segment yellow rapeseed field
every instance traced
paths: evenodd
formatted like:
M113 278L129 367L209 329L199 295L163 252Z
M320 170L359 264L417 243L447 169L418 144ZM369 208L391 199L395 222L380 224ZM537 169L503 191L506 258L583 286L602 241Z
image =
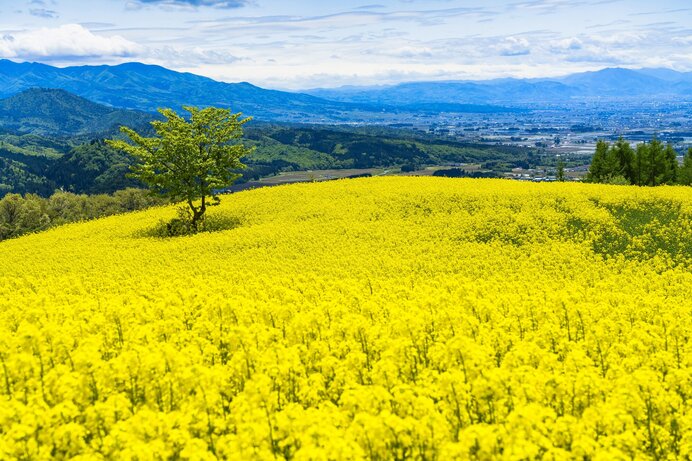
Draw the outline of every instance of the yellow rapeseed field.
M266 460L633 459L690 459L692 447L692 188L647 188L570 184L527 184L508 181L423 178L372 178L262 189L227 196L211 215L237 224L230 230L162 240L147 235L160 220L175 216L175 208L162 208L62 227L0 244L0 459L49 460Z

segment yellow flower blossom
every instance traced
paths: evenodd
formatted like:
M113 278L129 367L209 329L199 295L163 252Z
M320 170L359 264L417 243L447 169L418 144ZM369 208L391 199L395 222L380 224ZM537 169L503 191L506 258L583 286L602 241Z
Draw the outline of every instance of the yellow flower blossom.
M225 231L171 239L149 238L147 231L176 212L171 208L161 208L67 226L0 243L0 459L150 460L275 459L307 460L684 459L692 456L692 191L684 187L637 188L584 184L528 184L508 181L431 178L371 178L253 190L228 196L212 213L241 223Z

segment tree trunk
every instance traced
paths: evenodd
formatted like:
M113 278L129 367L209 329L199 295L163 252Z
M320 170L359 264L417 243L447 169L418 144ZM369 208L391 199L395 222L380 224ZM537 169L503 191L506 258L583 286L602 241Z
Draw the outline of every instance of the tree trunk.
M202 198L201 207L195 207L190 199L188 203L193 213L192 221L191 223L194 229L198 231L199 224L202 220L206 211L206 198L204 195Z

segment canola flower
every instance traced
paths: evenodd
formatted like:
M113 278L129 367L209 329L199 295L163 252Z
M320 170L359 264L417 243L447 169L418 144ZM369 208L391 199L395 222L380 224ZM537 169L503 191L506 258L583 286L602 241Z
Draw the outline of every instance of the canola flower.
M212 213L240 223L230 230L171 239L148 238L147 230L175 214L174 208L161 208L62 227L0 244L0 459L51 460L359 460L690 459L692 449L692 189L681 187L642 188L571 184L528 184L505 181L432 178L369 178L248 191L230 196Z

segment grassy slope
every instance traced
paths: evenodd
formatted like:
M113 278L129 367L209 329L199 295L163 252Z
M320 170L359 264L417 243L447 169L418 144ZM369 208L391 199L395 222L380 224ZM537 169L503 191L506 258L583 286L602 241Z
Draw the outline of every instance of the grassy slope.
M93 452L119 457L134 453L214 453L233 459L301 456L340 459L401 455L452 458L472 455L519 457L572 452L575 456L678 455L690 447L690 404L681 396L692 395L691 301L692 281L692 194L688 188L639 188L568 184L527 184L504 181L425 178L377 178L261 189L228 196L214 214L240 219L240 225L229 231L160 241L142 236L159 220L175 215L170 207L67 226L0 244L0 352L6 372L0 371L0 394L10 402L0 414L0 458L53 450L57 457Z

